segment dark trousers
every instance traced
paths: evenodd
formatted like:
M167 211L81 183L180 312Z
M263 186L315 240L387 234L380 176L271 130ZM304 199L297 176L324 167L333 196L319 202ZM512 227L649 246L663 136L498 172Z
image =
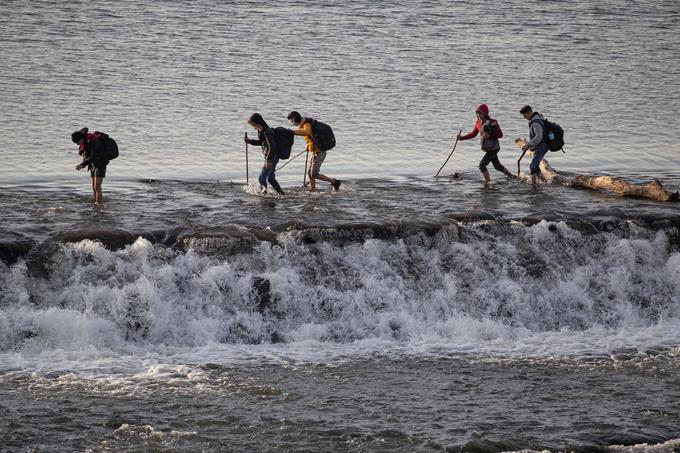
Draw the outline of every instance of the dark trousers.
M482 159L479 164L479 169L483 172L487 170L487 166L491 163L496 170L503 172L507 169L500 163L498 156L498 151L486 151Z
M266 188L267 186L268 181L274 189L280 194L283 194L283 190L275 178L275 170L280 158L276 157L269 161L265 161L265 165L263 167L259 176L259 183ZM271 164L269 168L267 168L267 163Z

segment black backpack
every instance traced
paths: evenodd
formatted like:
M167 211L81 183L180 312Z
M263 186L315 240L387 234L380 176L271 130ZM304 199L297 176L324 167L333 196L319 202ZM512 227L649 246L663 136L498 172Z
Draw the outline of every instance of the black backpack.
M290 129L282 127L277 127L273 129L276 142L276 153L280 159L287 159L290 157L291 151L294 141L294 134Z
M106 157L109 161L114 159L119 156L119 152L116 141L105 133L97 131L95 131L94 134L99 139L103 149Z
M316 120L312 120L311 124L312 130L312 139L316 148L322 151L326 151L330 150L335 147L336 143L335 137L333 132L330 126L324 123L320 122Z
M544 118L545 132L545 140L547 144L549 150L554 152L560 150L564 152L563 147L565 143L564 140L564 132L562 128L559 124L551 122Z

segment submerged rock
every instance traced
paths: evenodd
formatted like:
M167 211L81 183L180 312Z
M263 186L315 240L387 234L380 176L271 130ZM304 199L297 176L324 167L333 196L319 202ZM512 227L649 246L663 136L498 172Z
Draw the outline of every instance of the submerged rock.
M272 302L271 288L271 284L269 280L265 278L259 277L253 277L253 287L255 291L256 300L257 304L257 310L261 313L271 308Z
M6 264L11 265L15 263L29 252L36 242L18 233L11 232L9 233L4 233L0 234L0 260Z
M90 230L86 229L84 230L70 230L59 233L58 238L60 242L75 243L85 240L95 240L101 242L108 250L120 250L135 242L138 236L124 230L114 229L96 229Z

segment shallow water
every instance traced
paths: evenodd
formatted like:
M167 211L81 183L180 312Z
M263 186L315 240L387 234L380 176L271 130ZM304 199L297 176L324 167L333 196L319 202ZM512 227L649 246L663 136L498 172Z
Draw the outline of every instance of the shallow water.
M15 438L6 447L20 446L29 442L37 448L51 450L57 438L64 450L121 451L145 449L159 451L398 451L496 451L522 448L583 449L591 445L614 445L661 441L678 431L677 380L653 369L667 364L650 359L646 366L634 359L624 367L600 363L582 364L553 362L486 362L452 357L438 360L418 359L371 359L328 364L226 367L214 364L198 366L150 367L146 373L109 375L56 373L38 378L5 373L0 384L4 403L18 407L5 416L15 423ZM46 433L38 438L27 426L41 423ZM570 394L568 399L556 396L560 391ZM677 443L666 445L667 450L677 449ZM52 413L59 404L59 418Z
M680 217L677 205L544 184L533 187L492 173L493 183L486 188L476 167L481 156L477 140L460 143L440 179L431 177L447 157L458 129L471 129L476 105L486 101L504 129L501 160L514 172L519 154L511 139L527 133L518 109L529 102L567 130L567 153L550 153L549 160L557 170L622 176L637 183L659 178L669 190L680 190L677 125L664 119L680 115L677 86L680 8L676 2L559 2L484 4L465 2L221 2L94 2L84 6L47 1L13 5L0 15L3 66L0 201L0 441L2 451L472 451L540 450L677 451L680 446L680 400ZM254 185L260 162L259 150L249 149L249 184L245 177L244 120L257 110L273 125L281 125L292 108L331 123L339 146L330 152L322 170L345 181L337 194L322 182L314 195L302 190L303 155L278 173L287 196L262 195ZM79 160L68 134L83 125L112 134L122 153L108 168L102 206L92 206L88 176L72 169Z

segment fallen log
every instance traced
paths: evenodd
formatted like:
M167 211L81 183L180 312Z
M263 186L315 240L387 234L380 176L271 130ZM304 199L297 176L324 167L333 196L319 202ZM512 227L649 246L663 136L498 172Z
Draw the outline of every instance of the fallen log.
M630 183L623 178L601 175L569 175L561 174L552 168L547 160L543 159L540 164L543 179L550 183L558 184L567 187L584 188L592 190L604 190L628 197L645 198L660 201L680 201L680 192L672 192L663 188L661 182L656 179L648 183ZM523 147L526 143L525 139L518 138L514 141L519 147Z

